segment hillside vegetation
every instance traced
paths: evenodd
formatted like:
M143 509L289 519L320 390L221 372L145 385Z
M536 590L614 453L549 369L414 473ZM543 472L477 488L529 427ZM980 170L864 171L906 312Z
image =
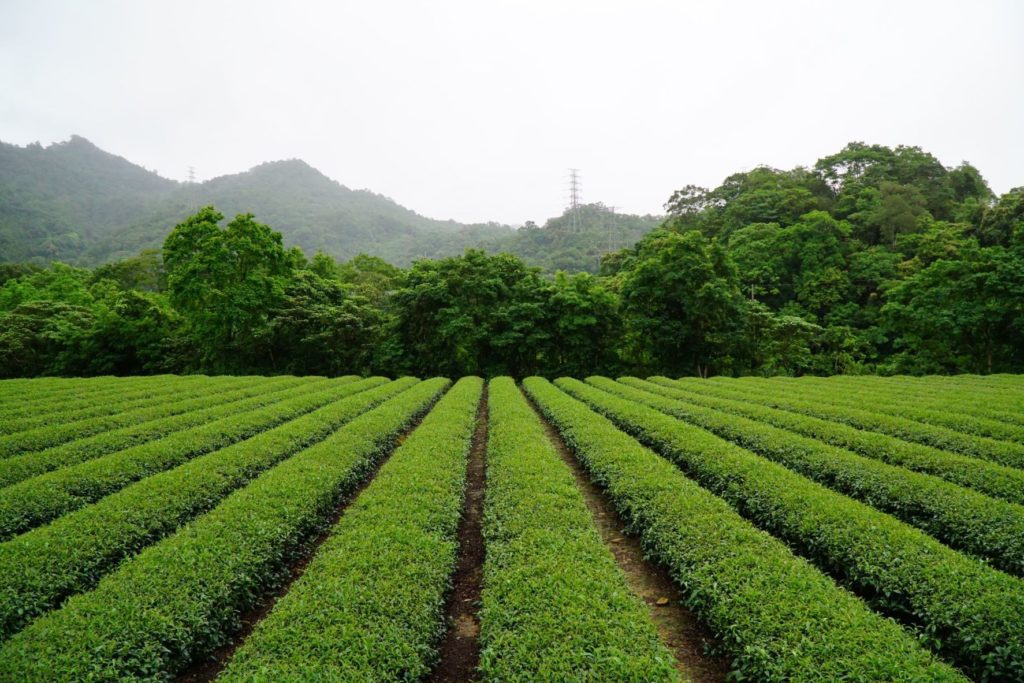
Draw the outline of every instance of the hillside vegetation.
M456 253L481 239L509 235L512 229L495 224L469 225L426 218L378 194L363 190L352 190L332 180L300 160L270 162L241 173L192 184L174 182L102 150L80 136L73 136L69 141L44 147L35 144L22 148L0 142L0 245L5 261L67 262L94 265L135 255L145 249L159 248L171 228L204 205L215 204L230 216L251 211L283 232L289 242L311 254L320 249L344 259L366 251L405 264L414 256Z
M12 264L0 268L0 376L173 372L335 374L349 373L479 375L567 374L784 375L863 373L1024 372L1024 187L996 197L973 166L945 167L920 148L853 144L809 167L782 171L763 167L730 176L716 189L687 186L668 199L669 219L617 215L598 203L524 229L481 240L486 250L455 248L473 229L395 227L391 243L366 227L362 243L448 245L460 255L416 259L408 269L365 254L339 260L325 251L312 254L279 227L249 213L223 214L223 205L199 207L169 230L161 248L92 269L64 265ZM288 225L307 224L311 241L327 234L304 219L315 203L269 205L273 192L246 194L238 189L267 178L309 176L287 196L340 187L299 162L283 162L190 188L145 187L145 175L129 175L140 198L156 193L201 192L234 208L256 203ZM131 230L104 236L122 246L134 244ZM101 211L105 196L81 190ZM55 199L39 205L54 215L63 204ZM395 214L427 221L389 203ZM385 200L344 190L368 202Z

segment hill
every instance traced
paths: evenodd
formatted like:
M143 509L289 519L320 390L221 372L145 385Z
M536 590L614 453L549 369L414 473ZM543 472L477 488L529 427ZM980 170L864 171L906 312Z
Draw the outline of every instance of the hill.
M602 256L633 245L664 221L664 216L623 214L615 212L601 203L581 205L576 211L575 220L572 211L568 209L561 215L550 219L541 227L531 221L511 235L485 241L480 245L493 252L508 252L520 257L529 264L541 267L548 272L562 271L599 273Z
M104 152L83 137L73 136L70 140L45 147L35 143L24 147L0 143L0 250L3 260L48 262L54 259L88 266L122 258L159 246L172 227L204 204L213 204L227 216L248 211L283 233L287 244L298 246L310 254L321 249L343 260L364 251L403 265L415 257L458 253L467 246L513 234L511 228L496 224L469 225L424 217L377 193L345 187L298 159L264 163L248 171L191 184L169 180L117 156Z
M0 142L0 253L4 261L81 261L87 250L106 234L129 225L153 211L179 189L179 184L99 149L84 138L72 136L70 140L44 147L37 143L21 147Z

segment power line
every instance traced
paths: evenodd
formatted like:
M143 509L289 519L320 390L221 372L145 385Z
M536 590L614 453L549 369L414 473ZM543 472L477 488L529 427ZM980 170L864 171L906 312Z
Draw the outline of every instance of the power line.
M195 167L190 165L187 168L187 176L189 184L194 184L196 181Z

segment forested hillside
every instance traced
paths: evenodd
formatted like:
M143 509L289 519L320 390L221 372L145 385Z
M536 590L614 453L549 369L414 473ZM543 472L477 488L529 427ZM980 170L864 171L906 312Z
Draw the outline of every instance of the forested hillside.
M287 241L311 254L321 249L339 258L349 258L365 251L399 264L408 264L415 257L454 254L485 239L511 235L511 228L495 224L469 225L427 218L369 191L348 189L298 159L266 163L245 172L216 178L202 183L177 183L101 150L78 135L68 141L44 147L36 144L24 148L0 142L0 261L48 263L55 260L90 266L132 256L145 249L158 248L175 225L204 205L215 204L229 216L250 211L285 234Z
M602 261L608 254L635 243L665 220L665 216L621 214L600 203L580 205L576 210L566 209L562 215L548 219L542 227L530 221L511 235L474 244L487 250L511 253L549 273L560 271L599 273Z
M889 147L853 143L836 154L818 160L813 167L782 171L763 167L730 176L716 189L685 186L669 199L668 233L655 233L607 262L607 273L649 264L652 256L675 272L658 274L656 265L651 290L638 293L652 305L651 316L671 316L678 302L666 300L665 280L679 276L681 261L669 262L669 246L685 239L691 229L710 239L715 271L722 285L719 318L746 323L755 356L779 344L784 351L777 360L755 360L755 366L779 364L774 371L836 373L866 366L902 372L1004 371L1024 364L1024 186L996 198L979 171L966 162L949 169L918 147ZM734 333L716 336L714 355L724 359L737 356ZM687 315L712 316L712 304L689 305Z
M891 148L855 143L809 167L784 171L764 167L731 176L715 189L688 186L671 195L668 220L648 233L658 219L618 216L598 205L483 243L492 253L480 249L438 259L422 258L403 269L366 254L339 260L322 251L311 257L262 216L287 214L287 204L256 216L219 213L223 205L200 208L172 230L158 250L89 270L58 264L46 269L33 264L7 265L0 276L0 375L185 372L326 374L573 375L620 373L690 375L1009 372L1024 371L1024 187L997 197L969 163L950 169L916 146ZM295 161L255 168L252 178L280 172L319 174ZM237 176L202 185L210 201ZM600 274L549 272L557 268L592 269L603 251ZM640 239L634 245L614 251L616 234ZM458 233L435 231L434 237L453 240Z
M51 260L80 262L91 245L107 233L120 230L156 210L159 203L170 198L180 185L101 150L80 136L72 136L70 140L45 147L35 143L23 148L0 142L0 261L33 261L46 264Z

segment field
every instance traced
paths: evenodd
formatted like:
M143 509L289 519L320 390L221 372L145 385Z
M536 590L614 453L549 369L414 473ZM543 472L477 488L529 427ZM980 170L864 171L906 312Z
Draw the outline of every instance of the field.
M178 680L183 681L749 681L1024 681L1024 376L692 379L462 379L180 376L0 381L0 681Z

